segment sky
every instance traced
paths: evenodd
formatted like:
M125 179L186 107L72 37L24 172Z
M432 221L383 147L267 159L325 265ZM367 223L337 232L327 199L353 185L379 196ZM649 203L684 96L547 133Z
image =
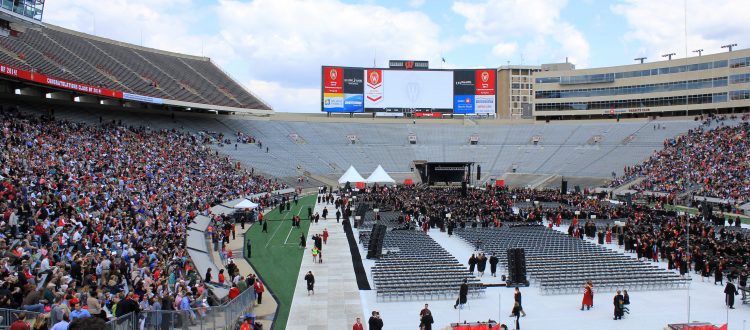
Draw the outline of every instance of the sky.
M279 112L320 112L321 65L372 67L386 67L389 59L429 60L431 68L492 68L508 64L537 65L568 60L581 68L634 64L633 58L645 56L649 62L663 60L661 54L676 53L675 59L696 55L692 50L703 49L705 54L721 52L721 44L738 43L738 49L750 47L750 27L745 0L474 0L388 0L384 1L316 0L55 0L46 2L43 22L115 40L166 50L208 57L236 80Z

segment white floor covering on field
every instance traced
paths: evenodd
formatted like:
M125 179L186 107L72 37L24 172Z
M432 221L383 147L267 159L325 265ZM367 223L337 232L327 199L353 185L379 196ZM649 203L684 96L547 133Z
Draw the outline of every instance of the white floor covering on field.
M656 291L629 291L631 303L629 307L630 311L622 320L613 320L613 292L597 293L595 287L594 308L580 312L582 293L563 295L542 295L536 286L521 288L523 307L528 316L520 318L521 329L575 329L579 330L620 329L663 329L667 324L684 323L688 320L688 299L690 303L690 321L712 322L719 325L729 322L729 329L750 329L750 305L741 305L740 296L736 296L735 310L729 310L724 303L724 287L713 283L713 278L708 282L701 282L701 278L693 273L690 290L683 289ZM486 297L470 300L468 306L461 310L453 309L455 299L426 301L419 300L404 302L377 302L375 287L369 291L360 291L363 313L367 318L373 310L379 311L384 323L384 329L418 329L420 311L425 303L429 304L435 321L433 329L444 329L454 322L498 320L513 329L514 321L509 316L513 303L513 289L502 287L487 288ZM447 233L432 228L428 234L465 265L474 248L457 236L448 237ZM500 283L500 276L506 272L499 267L496 278L489 277L489 265L481 280L485 283ZM360 252L372 286L371 268L375 261L363 259L366 254L360 243ZM608 247L625 253L614 244ZM660 266L666 269L666 263L661 262Z

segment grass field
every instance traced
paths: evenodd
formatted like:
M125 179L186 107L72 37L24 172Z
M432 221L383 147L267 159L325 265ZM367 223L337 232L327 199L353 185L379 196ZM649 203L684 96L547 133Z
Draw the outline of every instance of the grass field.
M681 206L664 205L665 210L674 210L680 212L680 211L685 212L688 214L696 215L699 214L698 209ZM741 223L746 224L750 224L750 217L743 215L739 215L731 213L725 213L724 215L725 219L730 219L734 220L736 217L740 217ZM717 211L717 208L715 206L714 211ZM718 215L718 212L713 214Z
M248 259L257 272L261 275L267 288L271 289L278 299L279 309L274 321L274 329L285 329L290 310L299 271L304 251L299 248L299 237L304 233L306 238L310 222L306 220L308 207L314 207L316 199L314 195L301 198L296 206L291 203L293 209L280 213L278 208L266 214L264 218L268 223L268 232L263 234L261 225L255 225L246 233L246 238L252 241L252 257ZM301 223L301 229L292 228L290 219L294 215L300 215L303 219Z

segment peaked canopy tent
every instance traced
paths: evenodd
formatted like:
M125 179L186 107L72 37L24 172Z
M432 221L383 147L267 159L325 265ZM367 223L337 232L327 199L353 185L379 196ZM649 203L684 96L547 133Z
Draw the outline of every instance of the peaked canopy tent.
M353 183L362 182L366 182L366 181L357 171L353 166L350 166L344 174L338 179L338 183L340 184L344 184L348 182Z
M253 209L257 207L259 205L258 204L246 199L245 199L240 202L236 204L233 208L238 209Z
M367 178L366 182L369 183L395 183L395 180L383 169L381 165L378 165L378 166L372 174Z

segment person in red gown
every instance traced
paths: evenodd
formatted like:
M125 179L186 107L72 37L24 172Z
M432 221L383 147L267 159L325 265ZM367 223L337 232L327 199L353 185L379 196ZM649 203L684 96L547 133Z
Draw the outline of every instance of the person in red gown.
M612 240L612 233L611 229L607 229L606 235L605 238L606 244L611 244Z
M584 289L584 293L583 297L581 310L584 310L584 305L588 311L592 306L593 308L593 285L591 281L588 281L585 286Z

